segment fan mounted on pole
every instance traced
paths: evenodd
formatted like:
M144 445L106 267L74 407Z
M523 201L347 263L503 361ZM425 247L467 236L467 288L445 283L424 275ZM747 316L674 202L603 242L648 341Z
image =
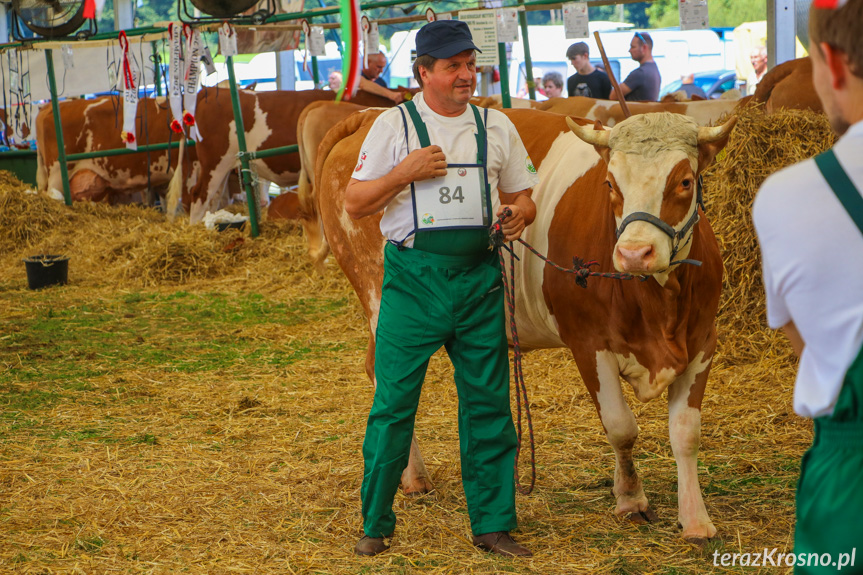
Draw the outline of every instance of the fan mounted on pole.
M181 21L190 23L195 22L218 22L227 20L236 23L254 24L255 25L262 24L276 12L276 0L178 0L178 14ZM243 14L258 4L264 5L252 14ZM203 14L195 17L194 10L189 9L189 3Z
M80 38L90 36L96 32L95 19L90 19L89 29L78 31L85 22L85 8L86 0L12 0L13 36L17 39L25 39L21 29L21 24L34 33L46 38L57 38L68 37L77 31L76 37Z

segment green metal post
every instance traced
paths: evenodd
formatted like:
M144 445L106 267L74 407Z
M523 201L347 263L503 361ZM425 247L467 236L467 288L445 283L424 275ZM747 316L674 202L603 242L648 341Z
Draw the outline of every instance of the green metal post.
M520 10L518 13L520 26L522 34L524 46L524 56L527 80L527 84L529 91L529 99L536 100L536 91L533 76L532 59L531 61L528 33L528 27L526 17L526 11ZM523 6L524 4L524 0L518 0L518 5Z
M503 108L512 108L510 90L509 86L508 69L508 63L506 49L506 43L499 43L499 70L501 87L502 101Z
M138 146L136 150L124 148L120 148L107 150L101 150L67 155L66 158L67 163L88 159L118 156L122 155L141 154L168 150L177 148L181 145L179 141L175 141L170 143L161 143ZM186 140L186 146L190 147L196 144L194 140Z
M45 53L53 113L54 117L55 132L58 150L58 160L60 165L64 199L67 206L72 205L64 141L57 92L53 58L51 49L46 49Z
M158 98L162 96L161 83L161 53L157 51L157 46L156 42L151 42L151 45L155 66L154 78L155 94Z
M251 228L251 236L256 238L259 234L257 212L258 208L257 198L250 181L250 166L246 146L244 125L235 76L233 56L227 56L226 61L229 77L230 88L241 166L241 182L246 192Z
M312 77L314 85L314 89L319 89L319 73L317 57L312 55L311 59L312 71Z

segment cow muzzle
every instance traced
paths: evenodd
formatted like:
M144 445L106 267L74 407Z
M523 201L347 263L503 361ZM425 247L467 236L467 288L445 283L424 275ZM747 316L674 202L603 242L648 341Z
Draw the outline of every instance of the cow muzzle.
M661 250L652 242L643 242L619 241L615 248L613 262L617 271L637 275L650 275L667 267L669 250ZM665 251L665 257L661 254Z

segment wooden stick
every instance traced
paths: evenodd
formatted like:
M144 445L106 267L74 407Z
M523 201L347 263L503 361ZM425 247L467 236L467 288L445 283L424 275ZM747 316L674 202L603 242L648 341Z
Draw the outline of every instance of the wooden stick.
M603 62L606 68L606 72L609 77L611 83L620 104L625 117L630 117L631 115L623 95L621 93L619 85L616 79L607 57L598 31L595 31L594 34L601 56Z

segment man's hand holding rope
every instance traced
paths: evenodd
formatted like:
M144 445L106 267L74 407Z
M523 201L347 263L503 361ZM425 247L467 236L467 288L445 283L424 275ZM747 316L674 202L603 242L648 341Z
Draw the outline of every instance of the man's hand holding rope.
M511 213L502 220L502 230L506 242L518 241L525 227L534 221L536 213L536 208L530 196L530 190L510 194L500 193L502 205L498 209L496 215L499 218L504 215L504 210L508 209Z

